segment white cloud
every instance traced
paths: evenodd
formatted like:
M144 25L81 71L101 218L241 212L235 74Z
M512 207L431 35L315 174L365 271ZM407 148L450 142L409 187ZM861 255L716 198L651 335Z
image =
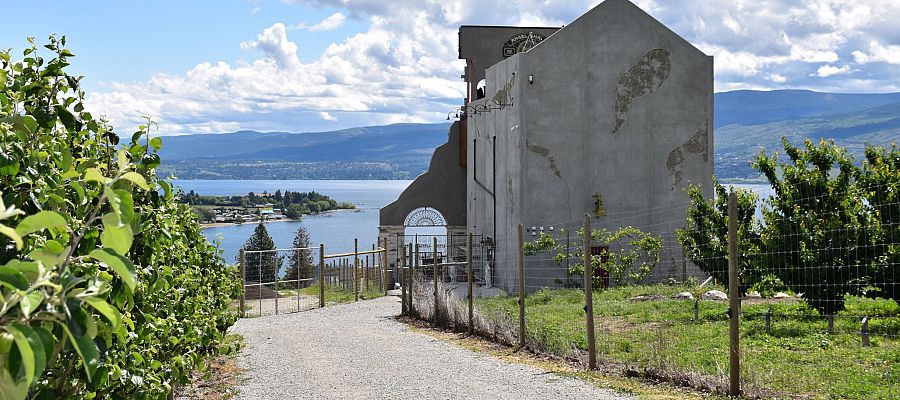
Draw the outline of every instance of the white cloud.
M380 123L441 121L463 98L464 87L459 77L464 65L457 59L457 31L460 24L522 25L567 25L601 0L519 0L513 3L473 0L281 0L331 9L335 13L313 25L301 24L289 27L277 22L240 46L262 52L258 59L238 63L202 62L182 74L156 74L143 83L108 83L105 91L90 94L90 102L126 130L141 123L136 117L142 114L160 117L161 132L179 133L242 129L302 131ZM900 15L900 0L685 0L676 2L660 0L635 0L636 4L715 58L716 90L806 88L827 91L897 91L900 70L885 66L900 63L900 34L900 29L891 16ZM289 29L326 30L340 27L350 18L369 25L366 30L329 45L314 61L302 62L298 59L298 45L288 37Z
M841 74L845 74L851 72L851 69L849 65L846 65L842 67L837 67L830 65L822 65L817 71L815 75L823 78Z
M896 65L900 65L900 45L890 45L884 46L876 41L871 41L869 48L869 53L865 53L861 51L854 51L852 54L856 63L863 64L881 62Z
M335 13L316 24L309 27L308 30L313 32L322 31L334 30L342 26L346 19L346 16L341 13Z
M779 74L772 73L767 75L766 79L779 84L787 82L787 77Z
M298 46L287 39L287 30L284 24L280 23L276 23L259 34L256 40L246 41L240 44L242 49L257 49L261 50L268 56L273 59L282 67L292 67L299 64L297 53Z

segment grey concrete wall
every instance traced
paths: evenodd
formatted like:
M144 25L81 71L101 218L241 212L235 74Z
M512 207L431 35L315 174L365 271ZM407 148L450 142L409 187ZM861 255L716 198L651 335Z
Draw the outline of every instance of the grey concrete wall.
M478 82L485 78L486 69L504 59L503 46L506 41L515 35L531 32L547 37L549 37L561 28L555 27L522 27L500 26L473 26L465 25L460 27L459 34L459 58L468 60L472 65L471 76L466 76L465 80L472 83L473 92ZM497 88L488 88L488 93L494 92ZM474 94L470 94L471 99L475 98Z
M438 147L435 151L430 162L428 171L417 177L403 193L393 202L380 209L380 226L403 226L405 218L415 209L421 207L430 207L441 213L448 225L466 225L466 206L464 194L466 189L466 173L464 168L459 165L459 122L450 127L448 142Z
M467 193L468 203L467 216L469 228L475 233L494 238L497 247L495 255L496 264L492 282L505 290L515 289L517 280L517 226L524 218L524 204L522 164L523 142L521 94L523 83L523 76L520 72L521 53L506 59L487 70L487 80L497 89L488 93L486 99L472 103L472 105L483 105L490 99L507 106L486 114L478 114L469 118L468 161L467 179L469 183ZM493 214L494 196L496 196L496 228ZM496 145L496 162L492 159ZM483 186L473 180L476 175Z
M514 108L475 117L479 132L492 132L497 138L498 213L496 235L499 246L498 257L515 252L515 226L579 227L584 213L594 211L594 194L601 194L607 215L593 220L595 226L617 227L632 226L664 236L662 260L656 271L656 280L671 276L681 279L681 251L674 239L674 230L683 226L688 199L683 190L690 183L702 185L707 196L712 196L711 179L713 171L713 95L712 60L627 0L608 0L529 51L495 65L487 70L488 97L507 85L511 71L516 71ZM480 200L489 198L469 184L469 220L469 226L484 229L487 205ZM541 273L530 273L528 287L551 286L555 279L564 276L564 271L548 265ZM516 273L512 263L508 272L497 270L498 282L511 287Z

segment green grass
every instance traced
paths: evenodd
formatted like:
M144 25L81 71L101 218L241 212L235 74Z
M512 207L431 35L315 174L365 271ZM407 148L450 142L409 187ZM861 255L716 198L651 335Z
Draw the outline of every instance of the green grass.
M348 290L335 286L327 285L326 287L325 294L326 304L336 304L347 303L355 301L356 297L352 289ZM367 290L363 287L359 295L360 300L382 297L384 293L381 291L371 289ZM300 289L300 294L314 297L319 297L319 284L314 284L308 287Z
M748 393L766 396L780 393L791 397L832 398L900 398L900 307L892 300L848 298L847 309L835 318L835 334L826 334L827 322L802 302L797 301L744 305L741 322L742 383ZM594 292L593 299L598 353L602 360L638 368L649 367L671 377L686 379L698 385L719 385L727 381L729 334L726 302L700 301L699 322L693 322L693 301L669 299L673 294L689 290L696 296L708 288L657 285L620 288ZM534 347L560 355L569 355L573 346L582 350L587 348L587 343L582 290L542 290L526 297L526 333L528 342ZM476 299L476 307L487 319L516 318L518 312L517 297ZM863 347L860 342L858 315L870 315L871 347ZM665 298L653 301L633 302L628 299L638 295L657 295ZM764 318L768 307L772 308L772 331L765 333Z

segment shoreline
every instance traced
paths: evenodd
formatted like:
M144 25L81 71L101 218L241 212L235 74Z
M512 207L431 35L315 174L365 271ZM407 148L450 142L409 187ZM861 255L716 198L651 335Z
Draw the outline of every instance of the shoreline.
M304 218L297 219L286 218L278 220L250 221L240 223L230 222L202 223L200 225L201 229L213 228L244 225L255 224L261 223L265 224L283 222L302 222ZM331 213L351 211L359 210L361 208L349 208L345 209L329 210L324 212L313 214L308 214L303 217L323 216Z

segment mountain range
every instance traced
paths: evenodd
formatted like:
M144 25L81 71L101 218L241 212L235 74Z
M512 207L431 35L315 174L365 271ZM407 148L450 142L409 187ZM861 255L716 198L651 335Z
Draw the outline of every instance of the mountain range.
M182 179L411 179L426 170L433 150L446 141L449 123L437 124L400 124L354 128L328 132L309 132L305 133L244 131L219 134L203 134L165 137L161 156L164 161L159 173L176 175ZM737 91L717 93L715 97L715 133L716 175L723 180L755 181L760 178L748 163L762 149L769 151L781 149L781 138L786 137L791 143L802 143L803 139L833 139L859 156L866 143L889 146L891 142L900 142L900 93L874 94L841 94L794 90L775 91Z

